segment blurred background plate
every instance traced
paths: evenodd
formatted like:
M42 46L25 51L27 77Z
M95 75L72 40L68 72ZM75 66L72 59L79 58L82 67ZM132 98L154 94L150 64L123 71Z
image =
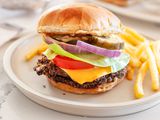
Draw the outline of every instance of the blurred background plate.
M137 112L142 111L156 105L160 102L160 93L155 93L150 89L150 77L148 74L145 80L144 85L145 97L141 99L137 100L134 99L133 90L133 85L134 81L125 80L113 89L110 91L102 94L94 95L79 95L68 93L52 87L48 84L48 82L44 76L38 76L33 70L34 65L35 65L37 60L40 56L35 57L34 59L28 62L25 61L25 56L28 51L39 45L41 42L41 37L36 34L31 34L14 42L7 50L4 56L3 62L5 71L13 82L21 92L25 94L29 98L39 104L48 108L67 113L76 115L87 116L116 116L129 114Z
M104 7L112 11L121 15L137 19L150 22L156 23L160 24L160 5L158 9L157 7L158 10L155 9L154 11L153 9L151 10L151 6L148 6L149 3L146 3L147 0L145 0L139 3L123 7L122 7L108 3L103 1L97 0L93 0L92 2L99 5ZM149 7L150 9L148 9Z

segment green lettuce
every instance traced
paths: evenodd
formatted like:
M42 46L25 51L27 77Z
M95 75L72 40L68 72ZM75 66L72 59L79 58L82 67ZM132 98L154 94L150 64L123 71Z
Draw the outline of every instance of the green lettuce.
M73 54L66 51L57 44L53 43L55 44L50 44L49 47L49 52L47 54L43 53L49 58L47 59L52 59L54 58L56 54L64 56L77 60L85 62L91 64L95 66L102 67L106 67L111 66L111 68L112 72L116 72L124 68L129 62L130 57L129 56L128 54L122 53L121 54L119 57L110 58L94 54L90 53L91 54L85 54L87 53L83 54L82 53L80 54ZM51 50L53 51L50 51Z
M48 59L51 60L57 55L50 49L48 49L44 52L42 53L46 56L47 56Z

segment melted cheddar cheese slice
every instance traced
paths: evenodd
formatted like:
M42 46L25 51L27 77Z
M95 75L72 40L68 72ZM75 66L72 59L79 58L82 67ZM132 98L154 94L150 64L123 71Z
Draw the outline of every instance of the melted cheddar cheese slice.
M108 74L111 73L111 67L94 67L96 68L87 69L79 70L75 70L63 69L72 79L73 80L78 83L81 84L85 83L86 82L92 82L96 79L100 77Z

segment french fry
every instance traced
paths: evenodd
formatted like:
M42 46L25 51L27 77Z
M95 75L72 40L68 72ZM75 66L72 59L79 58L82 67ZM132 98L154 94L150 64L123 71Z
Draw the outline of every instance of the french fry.
M38 49L36 48L34 49L28 53L26 54L25 59L27 61L31 60L33 57L37 55Z
M158 69L157 69L155 57L153 53L149 44L150 43L146 43L146 52L148 57L149 63L149 67L151 75L152 81L152 90L156 91L159 90L159 78Z
M129 48L130 50L135 51L136 49L137 48L132 45L126 42L125 44L125 48Z
M145 42L145 38L138 33L134 30L132 28L126 27L125 30L127 33L131 35L136 39L142 42Z
M44 51L47 49L48 45L46 43L42 42L37 48L35 48L28 53L26 54L25 59L27 61L31 60L34 56L39 55Z
M128 53L130 56L130 63L129 64L134 68L135 67L139 67L141 65L141 61L137 58L139 57L136 57L135 53L134 50L135 52L135 47L129 44L126 44L124 49L126 53Z
M135 54L137 57L141 56L145 49L145 45L144 44L140 44L142 45L138 46L138 48L135 53Z
M146 61L147 59L147 55L144 53L142 53L139 59L142 63Z
M133 67L139 67L141 64L140 60L136 57L132 50L126 47L125 50L126 53L130 54L130 60L129 64Z
M124 50L129 54L133 56L135 56L134 51L131 51L133 50L128 47L125 47Z
M138 59L133 57L134 56L130 56L130 60L129 64L134 68L136 68L140 67L141 63L142 64Z
M41 52L44 52L48 47L48 45L43 45L39 47L38 50L37 54L39 54L39 55L43 53Z
M141 43L142 42L138 40L129 34L128 33L124 33L119 36L125 41L129 43L134 46L140 45Z
M157 66L159 73L160 75L160 41L156 42L158 41L154 42L151 44L151 48L154 54Z
M143 63L140 68L138 72L138 74L136 78L136 80L134 86L134 92L135 98L139 99L140 97L141 99L144 95L143 86L143 81L147 71L148 67L148 61L147 61Z
M147 57L145 53L145 44L142 43L138 48L135 53L135 55L142 63L146 61L147 59Z
M128 80L133 80L134 74L135 69L129 66L128 67L128 71L126 77Z

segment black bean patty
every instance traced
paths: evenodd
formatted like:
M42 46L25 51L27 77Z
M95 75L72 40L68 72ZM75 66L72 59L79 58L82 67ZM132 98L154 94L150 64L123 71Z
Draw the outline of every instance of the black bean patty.
M123 78L126 75L127 69L125 68L117 72L105 75L101 77L96 79L92 82L87 82L83 84L80 84L72 80L68 74L64 71L55 65L54 65L52 61L48 60L47 57L43 56L42 57L42 58L38 60L37 64L34 68L34 71L36 71L38 75L45 75L52 80L56 81L54 82L59 82L67 84L73 86L71 87L79 88L83 88L87 89L92 88L96 88L100 85L105 83L109 83L114 82L114 80L118 78L119 79Z

